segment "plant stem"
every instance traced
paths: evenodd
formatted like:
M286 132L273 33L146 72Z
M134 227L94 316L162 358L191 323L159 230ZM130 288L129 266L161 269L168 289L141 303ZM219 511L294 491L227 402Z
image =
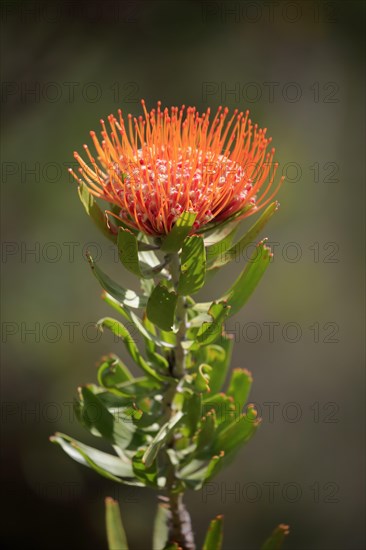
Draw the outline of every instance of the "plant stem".
M169 543L177 542L179 546L183 550L195 550L196 546L194 540L190 515L189 514L183 502L183 495L171 493L169 497L169 509L170 513L169 524Z
M187 328L186 323L186 302L184 296L179 295L178 297L176 309L176 322L178 327L178 331L176 337L176 346L174 354L173 376L180 379L185 375L185 366L186 352L183 347L183 343L186 338L186 332ZM177 289L180 273L180 261L178 253L172 255L170 263L170 271L175 289Z
M175 467L170 463L169 473L167 477L168 507L169 505L169 543L177 543L182 550L195 550L195 545L190 516L183 502L183 493L178 489L180 481L176 478ZM187 325L186 322L186 301L184 296L178 296L176 311L176 322L178 329L176 336L176 344L171 368L172 382L167 388L163 400L163 405L165 409L165 414L168 418L176 414L172 408L172 404L179 382L186 375L186 352L182 344L186 338ZM170 254L168 268L170 272L175 290L177 289L180 273L180 262L179 253ZM167 447L174 448L175 440L174 434Z

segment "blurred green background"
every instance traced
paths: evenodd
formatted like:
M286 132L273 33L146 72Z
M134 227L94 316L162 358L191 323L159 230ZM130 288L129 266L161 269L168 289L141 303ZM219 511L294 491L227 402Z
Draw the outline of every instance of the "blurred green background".
M3 504L2 547L105 549L103 498L108 494L119 498L132 549L149 549L155 508L155 493L117 487L69 459L47 439L56 429L89 441L71 414L71 403L78 384L96 380L95 364L101 355L113 349L126 359L124 351L107 333L99 337L91 324L108 311L84 258L86 247L95 252L105 270L129 285L136 284L116 261L109 243L102 238L85 215L66 170L73 162L72 151L89 142L89 129L99 129L99 119L121 107L125 112L140 113L139 99L143 97L151 108L159 98L166 105L195 105L199 110L222 104L251 110L252 119L271 132L282 172L288 177L278 196L282 206L265 233L274 245L274 263L246 308L226 326L236 339L233 367L246 367L255 375L252 398L264 418L260 432L206 491L186 495L199 544L210 519L220 512L225 515L225 549L256 549L278 522L290 523L291 533L285 548L300 550L356 550L364 548L364 421L363 212L364 94L363 33L364 2L256 2L204 2L189 0L138 2L2 2L2 95L3 117L2 164L3 275L2 328L3 358L2 366ZM202 297L218 297L240 270L238 262L209 284Z

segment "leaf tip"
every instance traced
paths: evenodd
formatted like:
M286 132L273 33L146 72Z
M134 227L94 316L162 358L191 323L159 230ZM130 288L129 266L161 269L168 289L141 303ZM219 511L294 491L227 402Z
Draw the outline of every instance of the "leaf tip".
M288 535L290 533L290 529L289 525L285 524L279 524L278 526L278 530L283 532L284 535Z

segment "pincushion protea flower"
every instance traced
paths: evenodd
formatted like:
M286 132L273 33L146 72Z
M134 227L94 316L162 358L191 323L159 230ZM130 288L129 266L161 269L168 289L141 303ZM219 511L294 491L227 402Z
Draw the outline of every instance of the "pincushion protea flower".
M249 112L240 112L236 109L228 120L228 108L219 107L213 120L210 123L210 107L201 116L194 107L177 107L161 110L161 102L149 113L142 99L144 115L137 118L128 115L128 131L120 109L118 120L113 114L108 117L110 128L109 132L102 119L102 142L92 130L91 135L97 154L96 160L87 145L83 145L90 164L84 161L77 152L73 154L80 165L78 177L71 168L70 173L81 183L85 183L91 194L118 207L107 213L118 218L128 226L153 236L167 235L182 211L196 212L196 219L193 229L196 233L235 216L239 219L255 213L272 199L282 181L272 190L278 164L273 162L274 148L267 152L272 139L266 137L267 129L261 129L249 119Z

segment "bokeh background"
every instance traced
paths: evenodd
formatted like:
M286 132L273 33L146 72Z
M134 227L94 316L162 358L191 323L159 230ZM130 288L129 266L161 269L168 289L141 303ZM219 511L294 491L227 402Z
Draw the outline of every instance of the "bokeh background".
M286 1L154 1L112 2L2 2L2 95L3 117L2 164L3 275L2 326L2 475L2 547L105 549L103 498L109 494L119 499L132 550L150 548L156 495L148 490L119 488L69 459L47 439L56 429L90 442L72 415L71 404L78 384L95 381L95 364L101 355L113 349L126 359L124 350L106 333L99 338L92 324L108 310L99 298L100 290L83 256L88 247L109 273L133 286L134 282L117 262L109 243L100 236L83 211L66 169L73 163L73 151L89 140L89 129L98 129L99 119L120 108L139 115L141 96L152 107L159 98L165 105L194 105L201 110L222 104L251 110L252 118L273 135L281 171L288 177L278 196L282 206L264 233L274 245L275 261L246 308L226 326L237 339L232 366L249 368L255 377L252 398L262 414L263 424L257 435L207 491L187 494L199 544L210 519L220 512L225 515L225 549L256 549L279 521L291 524L291 534L284 546L290 550L358 550L364 548L364 382L363 249L364 147L364 2ZM219 296L241 268L236 262L209 284L202 298Z

